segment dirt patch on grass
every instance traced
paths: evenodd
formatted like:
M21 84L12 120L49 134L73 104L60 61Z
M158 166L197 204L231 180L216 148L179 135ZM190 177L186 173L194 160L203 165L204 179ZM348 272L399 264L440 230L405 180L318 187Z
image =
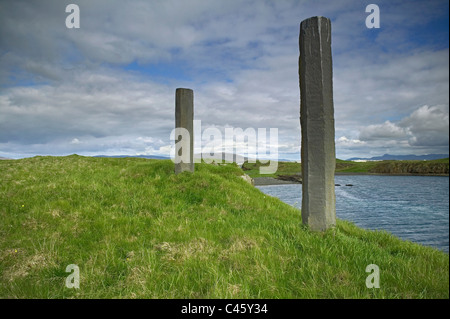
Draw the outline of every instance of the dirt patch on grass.
M165 242L155 245L155 249L164 253L164 259L168 260L177 261L184 261L188 259L193 258L208 259L208 256L215 251L214 247L210 242L203 238L198 238L186 243L173 243Z
M11 282L17 279L26 277L32 272L41 270L48 267L52 267L57 266L52 255L40 253L27 257L21 256L20 252L16 252L15 250L12 250L6 254L6 258L17 258L13 265L5 270L2 277L6 281Z

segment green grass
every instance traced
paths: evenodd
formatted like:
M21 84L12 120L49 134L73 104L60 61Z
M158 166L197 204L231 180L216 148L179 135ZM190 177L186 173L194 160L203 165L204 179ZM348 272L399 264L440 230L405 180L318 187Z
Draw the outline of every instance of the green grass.
M368 173L376 166L378 162L360 162L346 161L337 159L336 162L336 173Z
M379 174L408 174L431 175L448 175L449 171L449 158L444 159L425 161L394 161L396 160L382 161L356 162L336 159L336 173ZM297 175L301 174L301 164L293 162L278 162L278 170L273 174L262 175L259 171L261 166L267 166L267 164L262 164L258 161L254 163L245 162L243 166L245 173L251 177L277 177L281 175Z
M449 162L444 160L422 161L413 160L409 161L383 161L378 163L375 167L369 171L375 173L400 174L412 174L435 175L449 175Z
M221 166L197 164L195 173L173 174L173 162L132 158L122 159L70 156L66 157L37 157L25 159L0 161L0 298L449 298L449 256L438 250L403 241L385 232L365 231L345 221L338 221L336 228L323 233L311 232L301 225L300 211L274 198L267 196L241 179L242 171L233 165ZM368 274L365 270L368 264L377 264L380 269L380 289L368 289L364 283ZM65 288L66 268L71 263L80 267L80 289Z
M431 161L431 162L440 163L444 163L449 164L449 158L444 158L446 159L439 159Z
M301 163L291 162L278 162L277 167L277 171L272 174L260 174L260 166L268 166L268 164L263 164L259 161L256 161L256 163L252 163L246 162L243 165L243 169L245 173L251 177L276 177L282 175L295 175L301 173Z

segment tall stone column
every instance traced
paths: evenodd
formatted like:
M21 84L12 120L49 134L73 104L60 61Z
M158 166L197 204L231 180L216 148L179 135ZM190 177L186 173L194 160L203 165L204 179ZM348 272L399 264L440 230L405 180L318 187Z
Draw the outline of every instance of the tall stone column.
M181 136L176 136L176 144L181 147L176 147L175 158L175 173L177 174L186 171L194 172L195 163L194 162L194 140L193 117L194 113L193 90L184 88L176 88L175 107L175 125L177 135L181 134ZM180 132L177 131L181 128Z
M311 230L318 231L324 231L336 224L334 175L335 171L335 135L332 78L331 29L331 23L329 19L324 17L313 17L302 21L300 27L299 46L300 50L299 65L299 73L301 100L300 118L302 138L301 146L302 182L302 219L304 224L308 225Z

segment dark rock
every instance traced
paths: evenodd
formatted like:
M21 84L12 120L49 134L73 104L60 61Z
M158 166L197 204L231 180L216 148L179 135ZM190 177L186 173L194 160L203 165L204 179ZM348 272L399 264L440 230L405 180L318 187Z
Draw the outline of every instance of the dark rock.
M285 181L288 181L298 183L302 183L302 177L298 175L280 175L276 177L278 178L277 179Z

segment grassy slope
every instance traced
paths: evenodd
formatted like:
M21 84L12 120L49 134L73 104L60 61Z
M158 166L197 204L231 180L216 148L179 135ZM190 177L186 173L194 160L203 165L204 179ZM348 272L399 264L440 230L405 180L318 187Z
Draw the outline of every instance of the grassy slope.
M449 298L449 256L434 249L402 241L384 232L364 231L347 222L339 221L336 228L323 234L310 232L301 226L301 216L298 210L264 194L236 176L242 174L240 169L230 166L197 165L195 174L173 175L173 162L160 160L69 157L44 157L0 162L0 298L309 298ZM78 290L65 288L66 268L70 263L80 266L81 286ZM380 267L381 289L368 289L365 285L367 265L374 263Z

